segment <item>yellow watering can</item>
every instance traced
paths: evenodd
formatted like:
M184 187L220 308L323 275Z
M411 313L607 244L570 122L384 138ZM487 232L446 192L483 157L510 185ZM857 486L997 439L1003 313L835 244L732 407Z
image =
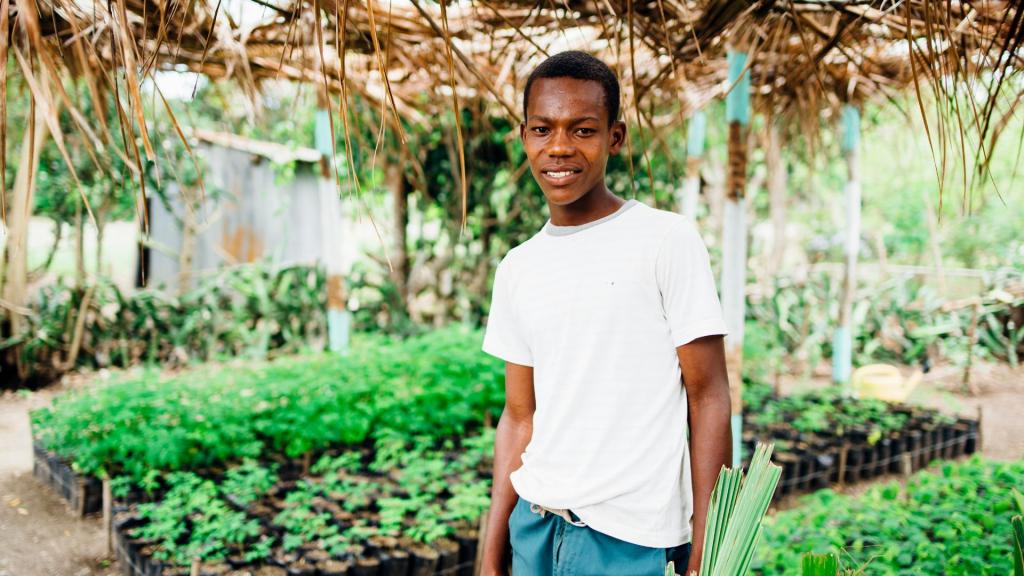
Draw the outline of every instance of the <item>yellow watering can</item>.
M919 368L909 378L904 379L897 367L885 364L873 364L861 367L855 370L851 377L852 390L859 398L872 398L895 402L904 402L922 379L923 373Z

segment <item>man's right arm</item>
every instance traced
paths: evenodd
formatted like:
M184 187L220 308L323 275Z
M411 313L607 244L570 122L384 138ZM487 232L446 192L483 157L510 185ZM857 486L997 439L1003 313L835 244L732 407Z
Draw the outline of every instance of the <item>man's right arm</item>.
M518 498L509 478L510 473L521 466L521 456L531 438L535 403L532 367L506 362L506 397L504 409L496 429L490 511L485 536L481 576L503 576L507 574L508 546L508 521Z

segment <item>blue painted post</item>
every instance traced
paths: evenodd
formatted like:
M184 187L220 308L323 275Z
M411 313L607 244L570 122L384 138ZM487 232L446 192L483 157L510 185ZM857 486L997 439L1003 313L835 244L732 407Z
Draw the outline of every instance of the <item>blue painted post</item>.
M846 221L844 249L845 262L841 304L838 321L833 338L833 382L843 387L845 394L852 394L851 386L853 333L852 318L852 309L855 298L857 282L857 264L860 240L861 200L858 164L858 151L860 136L860 112L855 106L847 104L842 107L841 126L841 150L846 161L848 176L844 189Z
M679 209L681 213L691 218L695 221L697 216L697 209L700 185L700 166L704 153L707 118L703 111L697 110L691 115L687 128L687 153L686 172Z
M742 461L742 368L744 332L747 249L747 226L745 220L745 190L747 175L747 133L750 116L750 75L746 69L748 57L746 52L728 51L728 80L731 90L726 97L726 116L728 124L728 158L725 216L723 236L723 258L721 288L723 309L729 334L726 338L726 357L729 376L732 411L731 423L733 443L733 467L738 468Z
M341 229L344 221L341 203L333 178L333 171L330 167L334 160L334 153L329 114L323 101L315 116L314 139L314 146L321 154L321 177L319 183L319 189L321 205L321 238L322 244L321 263L325 268L327 284L327 309L328 349L335 353L343 353L348 349L351 320L351 315L346 306L347 300L344 289L344 274L341 252Z

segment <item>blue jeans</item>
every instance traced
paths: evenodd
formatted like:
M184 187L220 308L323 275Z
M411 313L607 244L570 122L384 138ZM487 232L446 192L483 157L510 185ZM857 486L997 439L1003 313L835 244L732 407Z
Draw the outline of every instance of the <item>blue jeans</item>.
M676 572L681 573L685 570L690 554L690 543L673 548L652 548L629 543L596 531L589 527L573 525L554 513L542 515L531 511L529 503L520 497L509 519L509 526L512 551L512 576L664 576L668 561L674 561Z

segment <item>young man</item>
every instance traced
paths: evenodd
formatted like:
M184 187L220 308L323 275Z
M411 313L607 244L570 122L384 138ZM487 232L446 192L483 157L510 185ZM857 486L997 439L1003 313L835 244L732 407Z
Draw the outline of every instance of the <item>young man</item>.
M614 196L604 184L608 157L619 152L627 133L619 117L619 84L613 72L601 61L583 52L565 52L547 59L529 76L524 93L525 121L519 129L534 177L540 184L550 209L550 220L534 237L509 252L497 268L483 350L506 361L506 406L497 427L491 513L484 546L483 574L506 575L510 540L513 576L584 575L662 576L668 559L685 575L699 568L708 501L721 466L731 462L730 405L722 336L725 328L706 249L691 219Z

